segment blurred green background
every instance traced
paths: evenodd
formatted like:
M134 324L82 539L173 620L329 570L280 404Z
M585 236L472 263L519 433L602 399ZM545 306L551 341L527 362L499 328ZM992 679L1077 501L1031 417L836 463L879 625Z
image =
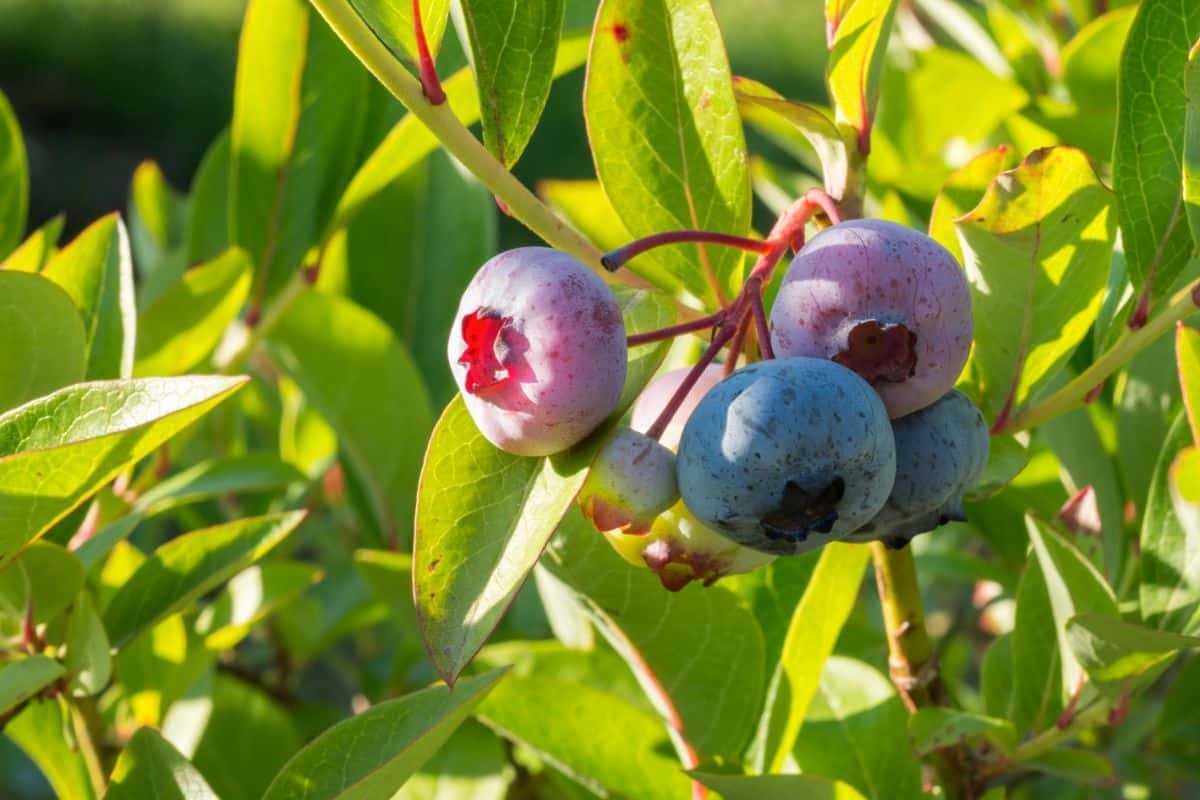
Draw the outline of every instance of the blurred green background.
M186 189L205 149L230 118L238 35L246 0L0 0L0 88L11 99L26 138L31 176L30 228L65 211L69 236L102 214L125 208L130 176L142 159L157 160L174 186ZM714 0L735 73L752 76L797 99L823 99L822 74L826 54L820 0ZM583 177L592 175L581 111L582 71L556 84L540 128L516 171L530 185L543 177ZM590 28L597 0L567 0L567 28ZM445 75L465 62L454 37L448 36L438 63ZM522 236L509 219L505 239Z

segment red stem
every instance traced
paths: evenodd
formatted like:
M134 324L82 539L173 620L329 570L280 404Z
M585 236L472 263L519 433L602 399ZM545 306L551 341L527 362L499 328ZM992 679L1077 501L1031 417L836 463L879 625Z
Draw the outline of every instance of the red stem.
M749 316L744 316L738 325L734 336L730 341L728 354L722 370L722 377L727 377L736 369L739 357L742 352L751 321Z
M759 349L764 359L771 359L775 358L770 338L769 327L763 304L762 292L753 292L750 298L750 311L755 323L759 342Z
M627 338L627 345L631 347L663 340L689 333L714 327L724 319L724 311L709 316L668 327L639 334L632 335Z
M678 243L709 243L727 246L760 254L769 252L773 244L768 241L743 237L717 232L687 229L654 234L634 241L603 256L601 260L602 265L610 271L615 271L635 257L647 251L661 246Z
M418 70L424 96L433 105L437 106L446 102L446 95L442 87L428 43L424 29L420 6L420 0L412 0L412 8L414 31L418 53Z
M720 350L734 335L739 326L726 324L721 327L704 353L681 383L651 427L647 430L646 435L655 440L660 438L685 398L697 382L705 369L713 361Z

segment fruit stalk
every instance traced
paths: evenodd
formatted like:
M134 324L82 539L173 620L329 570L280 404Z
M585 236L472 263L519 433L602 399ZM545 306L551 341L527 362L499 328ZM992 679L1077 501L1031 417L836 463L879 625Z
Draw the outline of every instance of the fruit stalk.
M425 33L419 0L412 0L412 8L414 35L418 52L418 68L423 94L430 104L436 106L444 104L446 100L446 95L441 84Z
M871 546L880 601L887 637L891 678L910 714L921 707L945 705L945 692L939 677L934 649L925 624L922 600L911 547L893 550L877 540ZM957 747L935 753L932 759L945 798L976 798L979 793L970 778L964 762L965 751Z

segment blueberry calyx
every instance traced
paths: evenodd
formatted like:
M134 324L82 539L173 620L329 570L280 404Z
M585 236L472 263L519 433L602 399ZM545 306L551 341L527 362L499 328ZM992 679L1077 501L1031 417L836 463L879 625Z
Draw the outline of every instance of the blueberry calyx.
M848 332L846 348L832 357L833 361L853 370L870 383L886 382L897 383L905 381L915 374L917 363L916 345L917 337L913 331L899 323L883 323L872 319L858 323Z
M845 483L839 476L818 492L809 492L793 481L787 482L778 508L762 517L760 523L763 532L770 539L796 543L805 541L811 531L829 534L838 518L837 505L844 495Z

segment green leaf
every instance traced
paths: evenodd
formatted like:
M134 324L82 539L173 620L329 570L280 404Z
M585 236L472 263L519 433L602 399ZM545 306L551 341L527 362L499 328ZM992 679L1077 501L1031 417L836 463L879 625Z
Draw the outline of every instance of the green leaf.
M282 706L263 691L241 680L218 672L211 680L201 679L200 684L205 689L195 701L201 729L186 737L187 729L180 730L187 719L183 706L194 701L190 695L173 707L164 724L164 733L186 753L191 748L190 758L222 800L261 800L275 775L306 742L295 718L303 715Z
M327 241L333 233L354 218L364 205L421 160L438 148L439 142L435 135L411 113L396 123L354 175L338 203L336 212L321 241ZM463 125L470 125L480 120L479 100L470 68L464 68L442 82L447 96L447 103ZM560 41L553 71L554 79L570 73L583 64L587 56L587 35L566 35Z
M832 542L825 547L803 595L792 616L780 659L778 675L772 680L772 691L768 691L767 710L774 718L769 725L767 751L770 755L770 773L780 772L793 747L810 704L818 689L822 671L847 620L854 608L869 556L869 548Z
M151 516L185 505L230 494L245 494L267 492L306 482L306 477L293 466L272 453L253 453L203 461L164 479L139 496L133 507L136 512Z
M143 307L152 303L179 280L187 266L186 255L183 250L186 220L188 213L187 203L167 182L159 166L154 161L144 161L136 168L131 182L129 208L129 228L134 264L139 276L138 289L138 304Z
M33 703L6 725L4 733L15 742L38 767L47 779L59 800L96 800L86 766L78 749L73 749L64 734L66 723L62 710L66 706L60 701L45 700Z
M35 542L14 561L0 571L0 612L16 620L24 619L28 601L33 603L33 619L36 624L45 624L69 607L74 600L84 581L84 571L78 559L63 547L49 542Z
M349 4L353 7L384 44L402 61L413 62L418 58L412 3L407 0L348 0ZM436 56L445 30L450 4L449 0L424 0L420 3L421 21L431 53Z
M778 93L763 84L747 78L734 77L734 88L739 110L744 120L769 132L776 130L780 124L792 126L800 132L816 153L821 166L825 190L835 197L841 197L847 189L848 161L846 145L834 122L821 110L815 107L786 100Z
M0 671L0 715L6 714L63 676L65 671L62 665L50 656L36 654L7 663Z
M689 782L673 755L661 721L652 714L611 693L584 684L548 677L522 677L511 675L479 706L479 719L505 737L529 747L597 795L665 800L688 796Z
M1177 365L1185 410L1195 443L1200 445L1200 330L1186 326L1181 324L1177 329L1175 343Z
M1182 633L1200 632L1195 616L1200 608L1200 557L1200 530L1188 529L1179 515L1171 497L1170 469L1179 452L1190 444L1192 435L1182 412L1176 419L1164 443L1156 464L1143 518L1140 540L1141 549L1139 595L1142 622L1152 627Z
M564 16L564 0L463 0L460 5L481 105L484 144L507 167L514 165L527 145L549 96L553 68Z
M437 150L367 202L349 224L326 244L317 288L333 288L333 283L344 282L341 292L389 324L400 340L408 347L438 406L443 405L458 391L446 361L445 335L453 323L462 291L481 264L497 252L497 208L490 192L443 152Z
M1066 634L1073 654L1093 682L1110 696L1116 697L1131 689L1139 677L1172 657L1181 649L1200 647L1200 638L1170 633L1093 613L1084 613L1067 621Z
M1182 179L1186 108L1185 74L1196 31L1200 30L1200 6L1168 0L1143 0L1134 20L1121 56L1116 139L1113 162L1113 181L1120 209L1121 232L1131 280L1139 292L1149 286L1155 298L1167 293L1194 249L1183 207Z
M997 177L976 209L956 221L971 289L977 341L972 360L982 396L982 407L993 420L1003 422L1061 369L1075 348L1087 334L1099 310L1107 278L1115 226L1111 193L1101 184L1087 158L1078 150L1061 147L1035 151L1018 167Z
M1008 145L1001 146L980 153L947 177L934 201L930 215L929 235L953 253L961 264L964 260L962 250L953 221L965 214L977 205L992 182L1001 172L1014 166L1014 149Z
M454 690L434 686L378 705L329 729L291 759L267 789L263 800L330 800L336 798L363 800L379 797L391 797L417 769L435 753L505 674L504 669L462 680Z
M918 709L909 721L909 732L916 755L924 757L937 750L962 744L985 742L1002 753L1008 754L1016 743L1017 736L1012 723L1006 720L945 707L926 707Z
M1126 365L1114 391L1114 403L1116 414L1118 466L1128 497L1144 509L1160 452L1165 442L1181 403L1181 391L1173 343L1170 336L1161 336L1142 351ZM1126 329L1122 318L1112 324L1111 330L1118 333Z
M71 677L70 689L75 696L84 697L99 694L108 684L112 671L112 661L107 633L92 601L90 593L85 590L78 594L67 625L65 665Z
M498 623L581 488L591 462L611 425L618 420L660 365L667 349L659 345L632 349L622 397L609 421L583 442L550 458L527 458L508 454L494 447L479 433L460 396L452 401L437 424L429 442L418 494L414 551L414 594L424 637L436 669L451 683ZM616 296L624 314L626 331L632 333L660 328L673 322L674 310L662 293L642 290L620 290Z
M749 230L751 203L746 147L721 34L707 0L603 0L594 25L584 97L584 110L597 173L606 194L630 233L639 237L671 229L703 229L743 235ZM742 254L729 248L691 246L660 249L634 259L630 267L637 273L639 259L653 262L676 278L692 294L713 306L721 296L735 295L742 279Z
M1016 720L1013 709L1015 684L1013 646L1014 637L1011 632L997 636L985 651L980 670L980 691L983 698L985 712L991 716ZM1053 693L1056 698L1059 693L1056 688ZM1058 673L1056 668L1053 673L1056 678Z
M1098 786L1111 786L1119 780L1111 760L1102 754L1080 749L1061 748L1043 753L1035 758L1020 762L1022 766L1041 773L1066 779L1073 782Z
M127 378L131 376L136 336L136 312L133 272L129 241L124 225L114 213L95 222L47 263L42 274L59 284L71 298L82 315L86 334L87 364L86 377L90 379Z
M869 134L880 87L885 52L897 5L896 0L854 0L842 17L830 46L826 77L829 93L834 102L839 123L846 122L862 136ZM859 144L859 151L865 153L868 149Z
M867 797L917 798L922 796L919 766L907 747L901 744L907 742L907 714L888 679L865 663L840 656L834 656L827 660L820 685L793 754L802 772L844 781Z
M369 75L304 0L254 0L249 5L241 34L230 144L230 231L232 242L248 251L256 267L252 302L256 304L278 292L295 271L327 223L354 167L365 128Z
M152 797L156 800L218 800L217 796L196 769L168 742L151 727L142 727L135 732L118 759L111 776L105 800L137 800Z
M1111 161L1117 116L1119 59L1116 55L1121 52L1136 12L1136 6L1126 6L1105 14L1085 25L1061 50L1062 80L1076 106L1078 118L1096 140L1090 150L1097 159Z
M177 284L169 289L144 311L139 320L139 333L134 374L138 376L183 374L197 366L215 349L228 326L238 314L249 293L252 267L244 251L232 249L216 259L188 270Z
M912 53L913 63L905 68L889 65L883 75L878 118L871 141L870 168L871 178L915 197L930 199L936 196L958 160L951 154L960 149L972 156L1000 125L1026 105L1029 96L1012 80L1000 77L966 54L942 48L931 48ZM946 114L948 108L959 109L955 114Z
M1030 449L1012 436L993 435L990 440L988 458L983 471L976 483L967 493L968 499L977 500L985 499L997 493L1019 476L1032 459Z
M767 775L742 775L722 774L694 770L687 772L691 777L718 793L725 800L793 800L800 797L809 800L861 800L864 796L847 784L816 776L775 774Z
M225 129L214 141L205 154L196 172L191 188L186 227L186 259L189 264L204 262L215 258L227 249L232 241L229 228L231 151L231 137L229 129Z
M19 126L12 108L6 96L0 92L0 260L8 255L20 241L25 228L28 203L29 181L25 149Z
M305 563L277 561L247 568L233 577L215 600L201 610L196 621L196 632L203 636L205 646L214 651L231 650L257 625L267 617L299 596L305 589L319 581L324 574L320 568Z
M1066 538L1038 519L1027 515L1026 525L1048 592L1060 657L1062 698L1065 703L1081 679L1081 666L1074 654L1066 628L1068 620L1083 613L1093 613L1115 621L1119 618L1116 600L1111 589L1094 565Z
M577 593L599 631L630 666L645 692L668 723L699 757L738 760L754 732L766 687L766 647L757 621L738 596L719 585L710 587L690 586L678 592L666 593L654 572L631 565L614 551L577 508L571 509L540 563Z
M355 566L370 585L377 596L389 606L392 620L406 636L410 636L414 641L419 639L419 630L416 619L412 588L412 557L407 554L381 550L358 550L353 555Z
M133 720L142 725L161 726L165 711L186 692L212 660L211 654L190 637L182 614L172 614L134 638L117 652L114 661L114 672L118 677L123 700Z
M1189 52L1185 73L1186 111L1182 160L1183 178L1182 200L1184 204L1193 247L1200 241L1200 54L1200 50L1194 44Z
M303 390L308 400L338 432L339 446L366 485L371 510L385 534L401 542L410 528L422 445L433 425L433 412L423 382L410 357L385 323L347 299L322 292L309 290L293 304L267 339L279 362Z
M86 383L66 388L0 415L0 568L104 484L211 409L246 382L246 378L199 376Z
M86 344L83 323L70 297L53 282L34 273L0 270L0 339L5 345L0 351L0 410L5 410L84 378Z
M516 775L516 770L510 762L504 743L482 724L469 720L460 727L440 750L419 771L414 774L397 794L393 800L504 800Z
M104 610L105 624L115 645L123 646L137 634L171 614L184 609L193 601L228 580L250 564L260 559L295 529L305 517L304 511L247 518L196 531L174 539L158 548L120 588Z
M26 272L39 272L55 251L66 217L61 214L52 218L41 227L28 236L23 243L11 252L0 264L0 270L6 270Z

